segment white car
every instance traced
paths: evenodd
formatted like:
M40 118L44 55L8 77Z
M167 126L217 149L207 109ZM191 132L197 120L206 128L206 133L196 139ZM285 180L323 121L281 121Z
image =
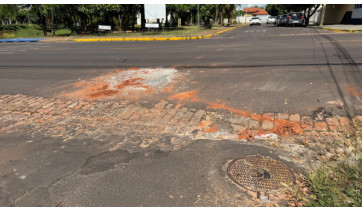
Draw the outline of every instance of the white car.
M273 16L271 16L267 18L267 24L271 23L274 24L275 24L276 20L277 19Z
M261 25L260 20L260 18L258 17L253 17L250 21L250 26L255 25Z

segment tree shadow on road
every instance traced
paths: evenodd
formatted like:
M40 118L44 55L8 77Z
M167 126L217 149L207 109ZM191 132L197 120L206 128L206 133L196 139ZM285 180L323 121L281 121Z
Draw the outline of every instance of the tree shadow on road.
M340 58L341 62L345 64L343 67L343 72L346 80L349 85L351 83L350 78L355 81L356 84L358 84L362 81L361 76L361 71L358 66L359 64L355 62L351 56L345 48L336 40L327 35L321 35L324 39L328 40L332 46L335 50L338 57ZM329 72L337 89L338 94L341 99L343 103L344 110L346 111L347 115L348 118L352 119L354 116L353 110L351 109L346 100L345 96L342 91L340 84L333 70L332 71L332 66L329 60L329 58L324 45L318 35L316 37L319 42L325 56L325 58L327 62L326 64L329 70ZM353 76L349 76L350 73Z

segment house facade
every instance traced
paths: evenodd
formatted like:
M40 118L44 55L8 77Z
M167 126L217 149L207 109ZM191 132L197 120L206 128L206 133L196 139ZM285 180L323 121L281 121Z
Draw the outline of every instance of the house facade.
M249 23L251 18L254 17L259 17L261 22L262 23L266 23L268 16L268 14L266 10L257 8L243 8L244 15L236 17L236 21L239 23Z
M344 24L358 24L358 25L362 24L362 4L326 4L319 7L316 12L310 19L310 24L313 25L323 25ZM323 15L323 11L324 13L324 18Z

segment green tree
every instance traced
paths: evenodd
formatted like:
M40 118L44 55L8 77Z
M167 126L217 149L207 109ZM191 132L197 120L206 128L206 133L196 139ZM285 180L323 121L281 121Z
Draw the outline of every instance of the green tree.
M44 36L47 36L47 12L48 14L47 8L42 5L38 4L32 6L32 9L36 15L38 19L38 21L42 28Z
M269 15L274 16L282 15L280 14L280 9L279 9L277 4L267 4L266 7L266 11L267 11Z
M215 18L216 11L217 9L217 5L209 4L201 4L199 7L200 13L200 17L202 22L204 22L204 27L207 28L211 28L213 24L211 20L214 20Z
M5 22L5 20L8 21L8 24L11 25L13 20L16 20L16 17L19 11L19 8L14 4L0 4L0 16L1 22Z

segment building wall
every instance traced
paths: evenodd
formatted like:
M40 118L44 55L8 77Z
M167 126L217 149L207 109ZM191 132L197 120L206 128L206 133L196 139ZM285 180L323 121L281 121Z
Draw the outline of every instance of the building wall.
M354 7L353 11L352 12L352 17L350 18L355 19L362 19L362 4L356 4Z
M240 16L236 17L236 21L239 23L250 23L250 19L253 17L258 17L260 18L260 22L262 23L266 23L267 19L270 16L268 15L258 15L254 16L250 15L243 15L245 16Z
M243 15L245 16L240 15L242 16L237 16L236 19L237 22L240 23L250 23L250 20L252 16L250 15Z
M319 25L321 20L321 16L323 8L323 6L320 6L312 16L310 17L309 22L310 25Z
M327 7L326 8L324 22L323 24L327 25L330 24L340 24L342 20L343 17L347 11L351 11L354 9L354 5L352 4L329 4L325 6Z

